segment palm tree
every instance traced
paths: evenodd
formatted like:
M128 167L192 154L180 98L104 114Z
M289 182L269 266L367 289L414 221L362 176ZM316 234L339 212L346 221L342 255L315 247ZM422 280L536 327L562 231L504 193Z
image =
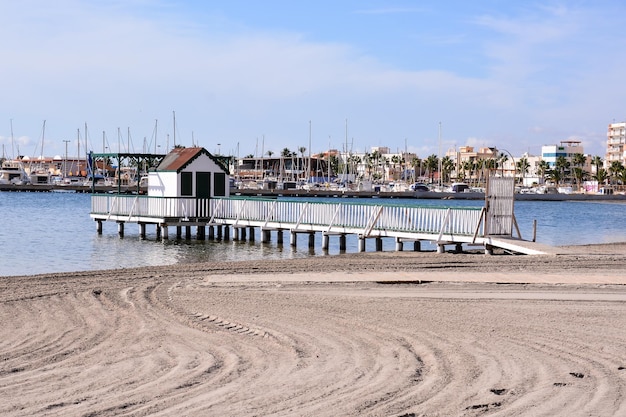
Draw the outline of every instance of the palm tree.
M569 161L563 156L558 156L556 160L555 169L555 170L559 171L559 176L561 180L565 180L569 176L570 166L571 165ZM557 184L558 186L558 181Z
M372 177L372 170L373 166L372 161L373 159L371 154L366 152L363 157L363 163L365 164L367 176L369 181L371 181Z
M357 155L350 155L346 158L345 165L345 172L348 174L353 174L357 173L355 168L358 164L359 158Z
M573 168L573 175L576 181L577 186L577 190L580 190L580 185L587 175L587 172L581 167L577 166Z
M483 181L484 176L484 172L486 164L486 160L482 158L476 158L473 162L473 168L476 173L476 186L480 186L482 181Z
M550 169L550 166L548 162L544 160L542 160L538 163L537 167L537 171L540 177L540 181L542 184L546 181L545 180L546 175Z
M265 175L265 161L263 161L263 157L261 157L262 164L261 168L263 178ZM268 158L271 159L274 152L270 150L266 151L266 153L267 157L268 155ZM270 166L270 168L272 163L271 160L269 162Z
M375 172L374 172L376 177L380 179L379 168L379 164L381 155L379 151L375 150L370 154L372 164Z
M583 168L586 161L586 157L581 153L577 153L572 156L573 174L577 184L577 190L580 190L580 185L582 181L583 181L587 174Z
M387 168L389 165L389 161L386 156L381 156L379 161L382 168L382 175L383 183L386 179Z
M414 157L411 161L410 164L413 169L414 175L414 179L413 177L414 182L419 177L422 175L421 168L422 164L422 160L418 157Z
M394 178L392 179L396 180L398 179L396 173L396 165L400 163L400 157L397 155L393 155L391 158L392 167L394 174Z
M557 187L564 178L564 175L562 170L555 168L548 172L548 178L555 183Z
M608 171L603 168L598 168L596 174L592 176L597 182L598 180L598 185L603 184L605 183L609 176Z
M586 161L586 157L581 153L577 153L572 156L572 165L576 167L583 167Z
M529 163L527 158L526 157L522 157L517 161L516 165L517 173L518 171L521 175L522 180L522 184L524 184L525 175L527 174L530 167L530 163Z
M461 170L463 174L463 178L470 182L472 181L472 177L474 164L473 161L468 159L468 160L463 161L461 164Z
M305 149L307 148L302 146L298 148L299 153L300 151L301 157L300 161L298 161L298 168L300 171L300 163L301 161L303 165L304 163L304 169L306 170L307 163L306 165L305 160L305 155L304 155L307 149ZM307 175L304 177L308 178L309 174L307 171Z
M330 167L331 172L335 175L339 172L339 159L337 155L329 155L329 159Z
M596 173L597 173L603 163L603 161L601 157L599 156L593 156L590 163L596 167Z
M501 176L504 177L504 167L507 161L508 161L508 157L507 154L503 153L500 153L496 160L496 168L500 167L501 169Z
M610 176L611 178L616 180L616 182L618 177L620 173L620 172L624 170L624 168L623 164L619 161L612 161L611 165L609 166L609 170Z
M449 182L450 180L450 175L454 168L454 164L450 157L446 156L442 158L441 163L441 168L442 172L441 173L443 182Z
M434 182L434 172L437 170L439 162L438 156L434 154L430 154L432 155L428 156L425 162L425 166L429 173L430 184Z
M498 167L498 161L494 158L490 158L482 160L482 164L483 168L482 167L484 181L486 182L486 180L492 171L496 171Z

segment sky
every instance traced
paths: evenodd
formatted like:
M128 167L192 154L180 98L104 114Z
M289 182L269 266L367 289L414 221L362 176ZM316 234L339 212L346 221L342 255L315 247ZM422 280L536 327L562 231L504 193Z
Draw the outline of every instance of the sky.
M316 153L331 149L361 153L384 145L394 152L415 152L418 156L439 155L461 146L495 147L515 155L541 153L541 145L580 140L586 154L605 156L607 124L626 120L626 37L623 26L626 4L622 0L538 1L478 0L331 0L187 0L0 0L0 142L4 156L74 156L88 149L98 152L162 152L176 145L205 147L209 152L239 156L279 153L284 149Z

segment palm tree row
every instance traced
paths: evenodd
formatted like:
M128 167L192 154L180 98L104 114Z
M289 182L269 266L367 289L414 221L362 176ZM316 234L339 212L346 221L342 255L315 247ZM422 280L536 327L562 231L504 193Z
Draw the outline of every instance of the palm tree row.
M351 155L344 161L335 155L328 155L328 163L333 174L344 173L372 181L384 181L401 179L415 181L425 175L432 184L438 178L445 183L451 182L452 172L456 172L456 180L466 182L471 185L480 186L484 184L489 173L501 169L504 176L504 166L508 159L507 155L501 154L493 158L479 158L466 160L455 167L454 161L448 156L440 158L434 153L424 159L416 157L407 162L402 156L394 155L390 158L376 150L361 156ZM591 165L596 167L594 175L585 171L586 156L577 152L569 160L563 156L559 156L553 165L543 160L536 165L537 174L541 182L548 180L558 186L564 183L575 183L578 190L585 180L592 179L601 184L608 183L626 185L626 169L620 161L613 161L608 168L604 168L602 157L594 156L591 160ZM305 157L306 147L298 147L298 153L285 148L280 153L282 159L291 159L291 168L301 172L310 170ZM515 176L523 181L532 166L526 157L521 157L515 164ZM406 174L409 166L413 175L408 179ZM270 159L275 153L269 149L266 154ZM402 174L398 176L398 166Z
M613 161L608 168L603 168L603 161L601 157L597 156L592 157L590 165L595 166L595 173L591 174L583 169L586 162L586 157L579 153L572 155L571 162L563 156L558 156L553 167L549 167L540 173L542 178L546 178L558 185L569 182L575 182L577 189L580 189L582 182L589 179L593 179L600 184L607 184L608 181L613 184L626 185L626 167L619 161Z

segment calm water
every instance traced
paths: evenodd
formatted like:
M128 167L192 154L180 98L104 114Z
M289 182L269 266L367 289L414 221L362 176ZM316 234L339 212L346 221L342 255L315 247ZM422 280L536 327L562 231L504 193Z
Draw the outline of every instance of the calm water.
M187 240L177 241L173 238L174 230L170 229L170 241L157 242L154 227L147 226L147 240L139 239L138 225L126 224L124 239L117 236L117 224L105 221L102 235L96 234L96 223L89 218L90 195L69 193L22 193L0 192L0 240L3 244L0 253L0 276L23 275L53 272L61 272L172 264L176 263L227 260L279 259L326 255L321 249L321 237L318 232L315 250L308 249L308 237L302 234L295 249L288 244L289 236L286 232L284 246L277 246L274 235L270 243L262 244L258 234L255 242L225 242ZM618 203L554 202L534 202L518 201L515 212L523 238L531 239L533 219L537 220L537 241L552 245L626 242L626 229L623 225L626 204ZM441 200L380 200L357 200L388 204L397 203L442 206L481 206L483 201ZM348 252L357 252L356 237L347 236ZM339 254L337 239L331 236L329 254ZM395 245L392 239L384 239L384 250L394 250ZM374 240L368 240L366 250L374 250Z

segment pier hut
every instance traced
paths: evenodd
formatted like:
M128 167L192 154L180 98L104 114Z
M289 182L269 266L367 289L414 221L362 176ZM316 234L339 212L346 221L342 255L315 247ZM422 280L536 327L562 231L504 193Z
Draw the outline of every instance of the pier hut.
M98 224L98 233L102 233L102 221L117 221L119 235L123 236L125 222L139 223L141 237L145 239L145 225L154 223L157 227L157 237L168 238L168 226L175 226L179 238L182 234L182 228L185 227L187 238L191 233L191 227L197 227L198 239L204 239L205 227L210 217L210 201L213 197L229 197L229 176L227 171L214 156L202 147L177 147L164 157L156 167L148 173L147 195L134 195L112 194L92 196L91 216Z
M204 199L215 197L229 197L229 180L228 171L221 165L219 161L204 148L198 147L184 148L180 147L172 150L160 163L154 171L148 173L148 196L157 197L191 198Z

